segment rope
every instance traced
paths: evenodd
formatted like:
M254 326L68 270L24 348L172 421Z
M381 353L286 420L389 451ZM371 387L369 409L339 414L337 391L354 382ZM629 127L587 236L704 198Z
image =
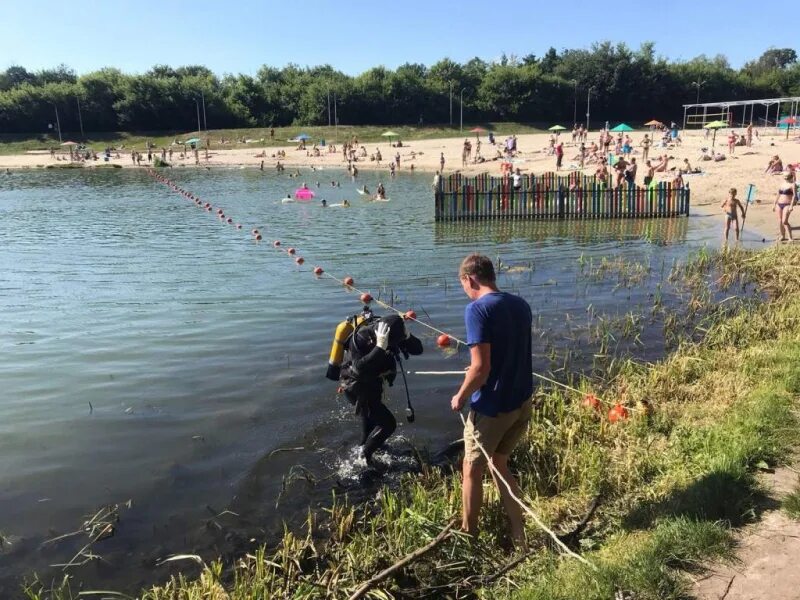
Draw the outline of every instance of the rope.
M544 524L534 511L530 508L518 497L514 493L509 483L500 473L493 463L490 456L486 450L480 443L473 429L472 435L476 445L487 460L488 467L494 476L503 483L510 497L521 507L524 512L530 516L537 526L549 535L550 537L565 554L581 562L596 571L597 567L590 561L574 552L562 542L556 534ZM466 421L462 413L459 412L459 416L466 429Z
M597 571L596 566L586 559L569 549L552 530L547 527L530 507L514 494L510 485L493 464L490 456L486 450L480 443L473 431L473 437L476 445L487 460L488 466L493 475L505 486L510 496L535 523L539 528L546 532L559 548L567 555ZM439 334L447 336L458 343L467 346L466 342L429 324L408 315L404 312L389 304L373 298L376 303L385 309L392 311L405 318L416 322ZM209 204L205 206L198 197L148 169L148 174L171 188L176 192L191 200L208 212L214 207ZM573 392L583 395L582 391L535 372L532 372L534 376ZM325 276L360 294L368 293L323 270L319 275ZM463 425L467 426L463 414L459 413ZM453 373L463 374L463 372L439 372L436 374ZM421 374L432 374L437 372L417 372ZM405 380L405 371L401 366L401 372ZM234 222L226 217L227 222L232 224ZM409 401L409 409L413 412ZM279 249L273 244L273 249ZM241 225L236 224L239 230Z

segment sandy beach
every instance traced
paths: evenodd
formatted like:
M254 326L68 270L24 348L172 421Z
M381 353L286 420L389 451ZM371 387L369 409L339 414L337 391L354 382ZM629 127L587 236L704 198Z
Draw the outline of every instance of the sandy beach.
M650 159L665 153L670 157L670 168L680 166L686 158L693 167L700 167L702 174L684 176L692 191L692 215L719 215L721 231L723 223L721 205L730 186L738 189L740 199L744 200L748 184L756 185L756 203L749 206L746 229L758 233L769 242L777 237L777 224L772 208L776 193L783 180L781 176L764 174L769 159L777 154L785 165L800 162L800 140L794 135L787 141L784 132L772 129L760 130L751 147L737 146L734 155L729 155L726 141L728 130L717 131L716 149L727 157L725 161L701 161L702 148L711 146L711 138L705 139L703 131L683 131L681 145L667 148L651 147ZM501 159L492 160L503 140L497 138L498 146L490 146L485 135L481 137L481 154L487 161L462 167L461 155L464 139L469 138L475 147L475 134L462 137L404 142L401 148L392 147L389 141L363 144L370 155L380 150L383 161L379 164L364 157L356 163L359 170L383 170L389 179L389 164L399 152L401 174L410 170L432 173L439 169L441 154L445 159L444 174L455 172L500 174ZM266 169L274 170L279 159L288 171L299 170L308 183L327 180L322 172L308 172L312 169L345 169L345 165L339 144L335 153L322 146L320 156L313 156L309 144L306 150L298 150L295 144L264 149L258 146L233 149L218 149L212 133L209 156L201 149L199 166L194 164L194 156L181 158L177 150L173 156L173 168L260 168L262 160ZM518 135L517 145L519 152L514 164L524 173L543 173L555 170L555 157L547 153L549 134ZM69 155L62 151L56 155L62 160L53 159L47 152L0 156L0 169L40 168L61 164ZM577 169L577 145L572 143L570 131L560 135L565 147L564 174ZM636 150L633 155L640 164L636 182L641 184L644 174L640 143L645 132L633 132L632 136ZM119 158L112 158L110 162L126 168L137 168L131 163L130 150L122 149ZM674 172L656 173L657 180L672 180ZM594 173L597 165L587 165L582 172L588 175ZM86 167L106 164L101 161L86 163ZM597 132L590 132L589 143L598 137ZM285 150L286 158L276 158L279 150ZM794 218L800 228L800 210ZM144 159L141 167L148 165Z

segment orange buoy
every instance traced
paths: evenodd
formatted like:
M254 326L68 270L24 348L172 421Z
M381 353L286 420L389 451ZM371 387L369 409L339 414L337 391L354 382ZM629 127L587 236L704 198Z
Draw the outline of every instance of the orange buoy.
M295 261L298 265L302 265L305 262L303 258L301 257L297 257L295 260Z
M628 410L623 406L617 402L608 412L608 418L611 423L615 423L621 420L624 420L628 418Z
M318 266L314 268L313 273L316 275L320 275L324 272L322 268Z
M437 339L437 346L441 347L442 348L449 347L451 344L451 339L448 335L444 334L441 334Z
M232 218L228 217L226 221L228 224L232 224L233 222Z
M599 399L593 394L589 393L584 396L582 403L583 406L595 410L600 410L601 406Z
M406 320L416 320L417 316L414 310L408 310L402 317Z
M275 240L273 245L275 246L273 247L278 247L282 244L281 243L279 240Z
M262 240L262 236L259 234L255 236L255 240L257 241L261 241Z
M241 224L237 224L236 227L238 229L242 229L242 225Z
M360 297L361 302L365 304L369 304L371 301L372 303L373 297L368 293L362 293Z
M349 277L345 277L343 281L344 285L351 286L355 285L354 284L354 281L352 277L348 276Z
M297 251L293 248L288 248L287 250L287 254L292 255L294 255L296 252Z
M260 233L258 229L253 229L251 233L254 235L256 235Z

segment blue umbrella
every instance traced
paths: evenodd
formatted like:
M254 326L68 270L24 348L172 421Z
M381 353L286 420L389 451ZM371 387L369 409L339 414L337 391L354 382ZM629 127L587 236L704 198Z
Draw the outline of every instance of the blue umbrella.
M192 143L196 144L202 141L200 140L202 139L194 137L189 139L184 142L186 144L192 144Z
M296 140L303 140L303 141L307 140L311 138L308 134L302 133L295 137Z

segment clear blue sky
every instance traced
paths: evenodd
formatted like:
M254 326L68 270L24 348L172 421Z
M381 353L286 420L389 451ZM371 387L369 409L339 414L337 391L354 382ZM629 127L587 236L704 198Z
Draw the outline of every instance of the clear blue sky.
M702 54L725 53L735 68L772 46L796 47L800 31L795 26L785 30L781 20L799 9L787 0L772 0L763 6L739 0L721 3L702 0L553 1L517 0L494 1L410 0L156 0L2 0L0 7L0 69L17 63L33 71L65 62L80 74L109 65L127 72L143 72L155 64L203 64L217 73L255 73L263 63L279 67L291 62L304 66L326 64L353 75L380 64L393 68L407 61L429 65L446 56L461 62L476 56L489 61L505 54L541 56L549 48L583 48L598 40L623 41L635 49L643 41L654 40L658 54L681 61Z

